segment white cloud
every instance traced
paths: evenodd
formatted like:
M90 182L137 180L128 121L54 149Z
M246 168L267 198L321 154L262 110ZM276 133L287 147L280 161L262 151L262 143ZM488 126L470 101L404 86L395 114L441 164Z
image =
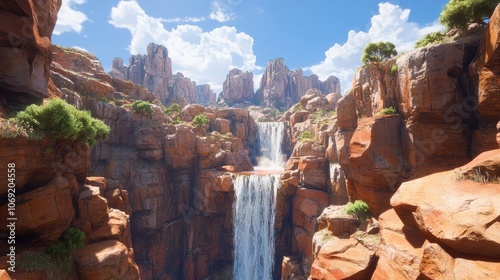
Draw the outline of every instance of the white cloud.
M230 9L218 1L213 1L211 4L211 12L209 16L212 19L221 22L226 22L231 20L235 17L234 13L230 12Z
M74 32L79 33L82 31L84 22L88 21L87 17L82 11L75 10L74 5L79 5L84 4L87 0L63 0L62 5L59 11L58 16L57 22L55 28L53 32L56 35L60 35L65 32Z
M239 32L233 27L223 26L207 32L202 30L199 26L191 25L180 25L170 30L165 29L161 19L148 16L136 1L120 1L117 6L112 8L109 23L118 28L128 29L131 33L132 37L129 49L132 54L141 54L146 53L147 45L152 42L166 46L172 59L173 72L182 72L185 76L190 78L198 84L210 84L216 93L222 90L222 84L229 70L233 68L238 68L244 71L249 71L261 69L256 64L256 58L253 52L253 38L244 32Z
M178 17L176 18L171 18L165 19L161 18L160 20L161 22L170 23L174 23L185 22L183 23L190 22L195 23L204 21L207 19L204 17L186 17L182 18Z
M341 86L343 91L350 89L356 67L361 65L360 59L362 51L366 44L370 42L389 41L395 44L399 53L412 49L416 40L418 40L428 33L443 30L443 26L436 22L426 26L421 26L414 22L409 21L410 9L403 9L397 5L386 2L379 4L379 13L371 18L371 25L368 32L362 31L357 32L353 30L349 31L347 40L343 45L337 44L333 45L330 49L325 52L325 59L320 63L306 68L317 75L323 80L332 75L337 76L341 82Z

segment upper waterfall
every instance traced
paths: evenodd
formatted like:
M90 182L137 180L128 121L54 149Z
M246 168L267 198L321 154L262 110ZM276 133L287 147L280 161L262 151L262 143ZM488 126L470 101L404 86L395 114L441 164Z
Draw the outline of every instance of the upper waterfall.
M282 150L282 146L285 133L285 122L258 122L258 134L259 138L260 148L261 155L258 161L258 165L255 169L283 169L285 164L284 156Z

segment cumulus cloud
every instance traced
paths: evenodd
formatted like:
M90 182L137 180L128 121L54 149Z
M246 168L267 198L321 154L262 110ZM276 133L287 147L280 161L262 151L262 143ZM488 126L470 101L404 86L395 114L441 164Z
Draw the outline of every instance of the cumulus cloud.
M147 45L152 42L166 46L172 59L173 72L182 72L185 76L190 78L198 84L210 84L215 92L221 91L223 82L229 70L233 68L239 68L246 72L260 69L256 64L256 58L253 52L253 38L244 32L239 32L233 27L224 26L208 31L202 30L199 26L191 25L180 25L168 31L162 24L162 19L151 17L134 1L120 1L117 6L112 8L109 23L115 27L128 29L131 33L132 37L129 49L132 54L141 54L146 53Z
M353 30L349 31L347 40L343 45L335 44L325 52L325 59L320 63L306 68L316 74L322 79L326 79L330 75L336 76L340 79L343 92L352 87L352 79L354 75L356 67L361 65L360 59L362 51L366 44L370 42L389 41L395 44L398 52L404 52L412 49L415 42L428 33L443 30L443 26L436 22L425 26L421 26L417 23L409 21L410 9L403 9L397 5L385 2L379 4L379 12L371 18L371 25L368 31L361 31L357 32Z
M212 20L215 20L221 22L226 22L231 20L235 17L234 13L230 12L230 9L225 5L219 1L213 1L211 4L211 12L209 16Z
M205 21L207 19L204 17L184 17L182 18L178 17L176 18L171 18L165 19L161 18L160 20L161 22L170 23L178 23L182 22L185 23L189 22L194 23Z
M65 32L73 32L80 33L83 29L83 23L89 20L83 12L76 10L74 6L84 4L87 0L64 0L58 14L58 18L53 34L60 35Z

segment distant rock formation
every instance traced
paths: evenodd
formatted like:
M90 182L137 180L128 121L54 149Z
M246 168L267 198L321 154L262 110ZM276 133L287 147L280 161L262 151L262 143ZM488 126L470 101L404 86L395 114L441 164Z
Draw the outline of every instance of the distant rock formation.
M197 103L206 105L207 104L212 104L216 103L216 94L210 89L210 85L205 84L201 85L196 85L196 82L195 85L195 95L197 98Z
M285 109L289 108L292 104L297 103L301 97L305 95L308 90L312 88L317 88L325 95L332 93L336 93L340 94L340 82L338 78L331 76L324 82L320 81L317 75L303 76L303 69L298 69L294 71L290 71L286 66L282 57L269 62L261 80L260 86L256 93L256 99L259 104L263 102L267 101L272 105L279 108Z
M122 58L116 58L113 60L112 69L109 74L114 78L124 80L129 80L134 83L146 86L156 98L165 104L172 102L177 102L183 104L196 103L202 100L210 100L210 90L208 90L204 97L198 98L196 90L196 84L186 77L184 77L182 73L172 74L172 62L168 55L168 51L166 47L152 43L147 46L147 55L132 55L129 61L129 66L124 66ZM202 85L205 87L209 87L209 85ZM201 104L209 104L204 102Z
M241 69L234 69L230 70L223 85L222 99L229 104L240 103L246 101L254 101L254 89L253 74L249 72L243 73Z

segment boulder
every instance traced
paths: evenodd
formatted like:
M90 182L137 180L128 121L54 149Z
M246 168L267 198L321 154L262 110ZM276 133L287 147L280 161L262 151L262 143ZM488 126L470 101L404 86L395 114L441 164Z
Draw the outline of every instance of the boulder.
M113 240L108 240L100 242L86 245L78 249L74 255L76 263L78 264L78 272L81 279L103 279L129 279L131 280L140 278L139 270L137 266L133 261L133 251L120 242Z
M325 155L325 147L322 145L320 145L313 141L299 141L294 147L294 149L292 153L292 157L324 157Z
M355 239L332 239L325 244L321 249L311 268L311 274L309 279L314 280L345 279L369 279L372 269L372 257L375 252L368 249Z
M384 212L379 218L381 238L381 244L377 252L379 258L376 269L373 275L372 279L416 279L419 275L419 270L423 248L423 244L425 239L418 230L404 224L393 209Z
M415 226L427 239L435 241L460 253L476 256L500 258L500 225L497 221L500 209L500 191L498 183L489 183L483 184L465 179L459 170L433 174L419 179L403 183L399 189L391 199L391 204L402 219L405 224ZM480 157L481 161L475 161L477 166L484 166L490 157ZM495 150L489 154L496 156L500 150Z

